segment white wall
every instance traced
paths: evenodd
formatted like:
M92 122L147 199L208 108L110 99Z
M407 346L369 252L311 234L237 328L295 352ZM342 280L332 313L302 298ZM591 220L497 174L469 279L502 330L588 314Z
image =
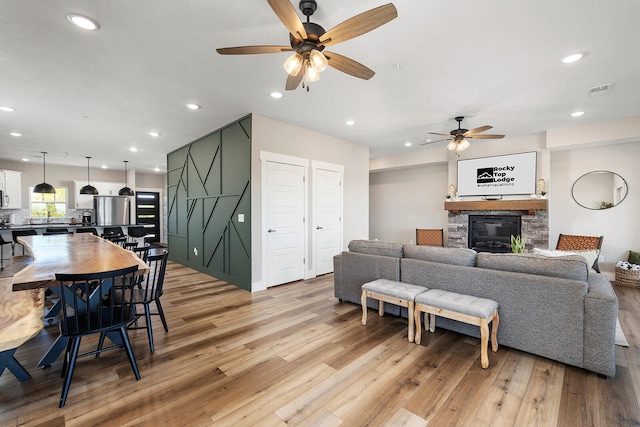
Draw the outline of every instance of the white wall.
M550 244L554 247L559 233L568 234L604 236L602 251L605 260L599 262L601 271L608 273L613 280L615 262L619 260L627 260L629 250L640 251L640 223L638 215L640 200L637 184L640 180L640 142L627 143L581 148L552 152L551 159L551 179L553 183L553 197L550 197ZM572 198L571 188L576 179L586 173L595 170L606 170L617 173L625 179L629 187L627 198L620 204L610 209L600 210L589 210L578 205Z
M447 212L443 209L448 182L448 168L446 163L438 165L429 165L371 173L369 191L370 238L385 241L408 243L415 243L415 228L444 228L446 242L447 218Z
M343 196L344 200L343 235L344 249L350 240L368 238L369 220L369 147L353 143L287 124L254 114L252 118L252 165L251 204L252 226L252 289L262 289L262 238L265 232L262 228L261 171L260 152L265 151L278 154L325 162L344 166ZM310 181L307 193L311 194Z

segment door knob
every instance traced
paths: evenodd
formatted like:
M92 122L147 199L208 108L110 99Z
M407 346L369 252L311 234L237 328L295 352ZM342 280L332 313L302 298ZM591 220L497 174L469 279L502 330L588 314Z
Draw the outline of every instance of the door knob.
M268 229L268 232L271 233L275 232L277 230L273 229Z
M320 230L324 228L321 226L317 226L317 228L315 229Z

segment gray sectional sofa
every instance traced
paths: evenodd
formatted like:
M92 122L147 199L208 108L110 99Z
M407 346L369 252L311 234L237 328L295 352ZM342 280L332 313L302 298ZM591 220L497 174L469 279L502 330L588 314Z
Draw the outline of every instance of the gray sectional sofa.
M349 250L334 257L334 293L339 300L360 304L361 284L380 278L384 278L491 299L499 303L500 326L498 330L498 344L510 347L582 368L607 376L615 376L615 332L618 309L618 302L608 277L590 268L583 256L573 255L551 258L531 254L493 253L477 253L471 249L411 245L365 240L356 240L349 243ZM437 317L436 326L479 337L478 328L451 320ZM385 304L385 312L407 316L406 309ZM377 308L377 301L369 301L368 306Z

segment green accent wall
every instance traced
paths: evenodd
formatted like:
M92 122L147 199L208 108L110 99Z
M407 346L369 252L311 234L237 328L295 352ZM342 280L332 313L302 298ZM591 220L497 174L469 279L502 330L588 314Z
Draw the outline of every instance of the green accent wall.
M251 223L250 200L251 168L251 116L247 116L172 152L167 155L168 209L168 246L171 260L223 280L247 290L251 290ZM244 214L244 222L238 222L238 214Z

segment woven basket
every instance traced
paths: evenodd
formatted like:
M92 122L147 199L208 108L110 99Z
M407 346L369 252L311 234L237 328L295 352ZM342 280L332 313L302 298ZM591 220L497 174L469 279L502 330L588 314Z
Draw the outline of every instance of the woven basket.
M616 267L615 270L615 279L616 285L625 287L636 288L640 288L640 271L628 270Z

